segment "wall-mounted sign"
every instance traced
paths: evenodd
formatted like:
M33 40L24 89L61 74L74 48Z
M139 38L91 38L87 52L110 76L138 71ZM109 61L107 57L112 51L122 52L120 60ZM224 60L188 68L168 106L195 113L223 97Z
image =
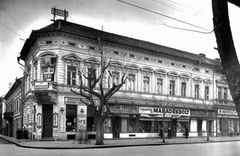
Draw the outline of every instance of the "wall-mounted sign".
M86 131L87 127L86 129L87 125L86 127L87 121L87 106L85 105L78 105L77 110L77 131Z
M170 108L166 108L164 109L160 107L139 107L139 113L142 114L163 114L165 111L165 114L169 114L183 116L190 116L190 110L188 109L182 109Z
M53 127L58 127L58 115L59 114L55 113L53 115Z
M137 114L138 112L137 107L138 109L138 106L128 105L120 105L114 104L116 105L109 105L110 112L113 113L128 113Z
M43 114L39 113L37 115L37 127L40 128L41 128L42 120L42 115Z
M42 89L48 89L49 85L48 86L48 82L35 82L34 88L35 90Z
M237 116L238 114L236 110L230 110L222 109L218 109L218 115L233 115Z
M58 128L59 132L65 132L66 130L66 116L62 114L59 114L58 117Z

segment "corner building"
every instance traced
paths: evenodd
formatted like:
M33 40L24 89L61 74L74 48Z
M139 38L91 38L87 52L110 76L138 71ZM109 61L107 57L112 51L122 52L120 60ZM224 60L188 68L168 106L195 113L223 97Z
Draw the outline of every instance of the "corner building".
M102 31L62 20L58 20L53 23L41 29L33 31L23 46L20 57L25 63L23 111L24 115L23 120L23 124L28 127L33 139L38 140L44 139L63 140L75 139L77 134L79 125L86 126L86 130L89 138L95 138L95 126L92 110L79 101L81 97L71 92L71 87L74 88L79 84L79 74L87 74L93 64L97 75L100 75L100 60L101 54L98 43L100 41L103 51L104 59L111 62L109 69L114 78L113 81L119 82L123 73L127 73L128 78L126 84L115 94L109 99L111 114L104 122L104 139L119 138L133 138L158 137L160 129L163 125L163 109L166 105L165 122L165 127L170 128L173 137L183 137L185 127L189 127L190 137L206 136L206 119L204 113L206 104L209 104L208 109L213 115L209 118L210 132L211 136L216 136L220 131L219 126L220 118L216 110L221 108L221 103L215 108L217 92L217 79L225 77L220 74L216 75L215 67L220 65L220 61L208 59L202 54L198 55L163 46L131 38ZM227 105L228 109L235 110L233 103ZM104 81L108 81L108 76L107 74Z

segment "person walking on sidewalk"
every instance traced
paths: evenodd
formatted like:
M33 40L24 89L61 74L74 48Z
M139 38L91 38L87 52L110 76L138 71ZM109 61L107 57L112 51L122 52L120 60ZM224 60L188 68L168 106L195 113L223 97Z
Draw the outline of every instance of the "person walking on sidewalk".
M169 126L168 131L168 138L171 139L171 130Z
M185 135L186 139L188 139L189 133L187 125L185 128Z

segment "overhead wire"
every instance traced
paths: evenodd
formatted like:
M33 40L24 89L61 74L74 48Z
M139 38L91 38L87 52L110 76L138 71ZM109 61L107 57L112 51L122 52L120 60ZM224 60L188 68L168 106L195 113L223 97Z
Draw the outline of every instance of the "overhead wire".
M215 30L213 29L214 30L203 32L205 31L200 31L196 30L183 28L179 27L171 26L161 21L162 24L159 25L164 25L170 28L181 30L193 32L198 33L206 34L210 34Z
M11 18L18 26L25 34L26 36L26 33L23 29L11 15L0 2L0 5L4 10Z
M158 15L171 19L181 23L183 23L187 25L189 25L193 27L195 27L206 31L210 31L209 30L193 24L186 22L170 16L160 13L150 10L146 8L144 8L140 6L130 3L120 0L116 0L122 3L124 3L131 6L144 10Z
M15 31L5 25L1 23L0 22L1 25L13 32L23 38L26 38L24 37Z

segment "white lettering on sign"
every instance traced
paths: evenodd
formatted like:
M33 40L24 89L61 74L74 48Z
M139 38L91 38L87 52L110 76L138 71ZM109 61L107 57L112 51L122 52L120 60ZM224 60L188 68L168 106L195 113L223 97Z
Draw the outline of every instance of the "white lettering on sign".
M34 89L48 89L48 82L36 82L34 86Z
M218 114L225 115L238 115L237 111L235 110L228 110L222 109L218 109Z
M171 108L167 108L163 109L165 108L149 107L139 107L139 113L142 114L164 114L162 113L175 115L186 116L190 116L190 110L188 109L181 109Z

